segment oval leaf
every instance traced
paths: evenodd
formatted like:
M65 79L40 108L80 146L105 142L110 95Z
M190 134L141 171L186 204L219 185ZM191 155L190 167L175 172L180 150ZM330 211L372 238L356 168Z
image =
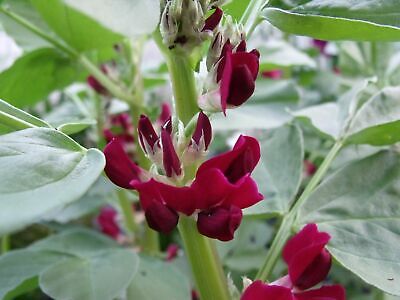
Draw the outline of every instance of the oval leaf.
M38 220L44 215L57 208L68 204L80 198L98 177L104 168L105 162L103 154L96 149L85 149L65 135L55 130L43 128L31 128L0 136L0 235L20 229Z

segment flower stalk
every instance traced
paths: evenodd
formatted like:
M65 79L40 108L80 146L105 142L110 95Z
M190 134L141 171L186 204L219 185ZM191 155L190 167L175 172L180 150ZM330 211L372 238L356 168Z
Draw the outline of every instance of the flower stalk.
M181 235L188 258L201 299L208 299L229 300L229 295L226 278L217 254L214 247L213 241L199 233L194 220L181 214L178 228ZM166 50L163 48L171 78L174 97L174 108L177 116L186 126L198 112L197 97L198 97L193 69L188 56L177 49ZM186 172L190 174L193 180L195 170L189 168ZM185 179L189 179L186 174Z

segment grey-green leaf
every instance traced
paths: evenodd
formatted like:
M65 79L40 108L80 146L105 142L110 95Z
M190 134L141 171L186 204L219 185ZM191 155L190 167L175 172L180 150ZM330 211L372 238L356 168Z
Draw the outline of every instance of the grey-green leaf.
M44 270L53 264L61 260L65 257L64 255L50 252L44 252L28 250L20 250L11 252L4 255L0 256L0 300L26 281L39 275Z
M295 0L290 6L282 5L282 1L271 1L270 6L265 9L263 13L264 17L275 26L283 31L299 35L304 35L325 40L345 40L368 41L396 41L400 39L400 25L399 21L400 11L400 7L396 0L379 0L375 1L363 0L342 1L320 0L309 0L303 1Z
M79 300L83 299L92 300L109 300L122 295L134 276L138 269L139 258L133 250L119 248L118 244L102 235L88 230L72 230L60 234L39 242L32 246L31 249L46 251L52 251L69 254L69 257L49 267L40 274L39 283L42 290L47 294L53 298L63 300Z
M384 145L390 145L400 141L400 104L399 100L400 96L400 87L387 87L375 95L362 106L353 119L348 134L347 143L359 144Z
M312 223L317 223L320 229L329 233L333 237L328 247L333 256L342 264L367 282L391 294L400 295L399 279L400 257L400 204L399 197L400 159L397 153L384 151L365 159L351 164L334 174L321 184L310 197L301 210L299 218L301 224Z
M43 216L56 208L64 206L80 198L96 180L104 168L105 162L103 154L95 149L86 150L74 141L56 130L43 128L33 128L19 131L0 136L0 195L0 235L17 230L37 221Z
M191 299L191 286L187 277L185 276L172 265L146 256L141 256L140 259L139 269L132 281L132 282L127 290L127 300L152 300L163 299L186 300Z
M302 133L298 127L293 125L285 125L268 133L266 138L261 140L261 147L262 151L261 159L253 174L254 179L257 181L260 192L264 195L265 199L253 206L244 210L245 215L273 215L286 213L299 189L303 172L303 166L304 150Z

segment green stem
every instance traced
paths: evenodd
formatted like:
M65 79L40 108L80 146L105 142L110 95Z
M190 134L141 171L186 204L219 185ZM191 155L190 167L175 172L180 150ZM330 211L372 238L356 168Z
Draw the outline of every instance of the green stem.
M197 98L198 97L193 69L190 63L189 57L184 53L178 50L172 49L174 50L169 51L169 55L166 56L168 68L170 73L174 95L175 111L180 120L186 125L198 111Z
M195 221L192 218L181 215L178 227L182 237L187 256L191 266L198 291L202 300L229 300L229 295L226 280L222 269L219 262L216 258L215 251L213 247L212 241L198 233Z
M310 181L301 195L292 207L287 215L285 215L270 248L266 258L256 277L258 279L265 281L269 278L281 254L281 252L285 244L291 233L291 229L296 220L299 209L306 201L325 175L334 159L343 146L342 141L337 141L334 145L313 177Z
M129 93L127 93L119 86L115 83L107 76L94 64L85 56L69 46L64 44L42 30L27 20L9 10L9 9L3 6L0 6L0 11L33 33L45 40L51 44L56 48L63 52L69 56L78 60L86 70L90 73L112 94L116 97L128 102L131 101L132 97Z
M226 278L220 261L217 254L212 240L199 234L194 219L181 215L178 227L194 277L196 285L202 300L229 300L229 293ZM174 106L177 117L186 125L189 123L199 110L197 103L197 92L194 72L188 55L181 50L177 49L167 50L163 44L160 34L157 30L153 36L160 49L165 55L172 83L174 95ZM190 166L185 171L185 179L191 180L194 176L195 172L194 166Z
M129 200L124 190L118 190L117 193L118 197L119 205L121 209L123 216L124 223L130 235L136 239L138 238L138 234L139 228L136 222L135 223L133 208L132 209L132 204Z
M10 249L10 237L8 235L4 235L1 239L1 254L3 254L7 253Z
M144 252L150 254L154 255L160 251L159 238L158 232L155 231L149 227L147 223L145 223L144 227L144 231L143 238L141 242L142 247Z

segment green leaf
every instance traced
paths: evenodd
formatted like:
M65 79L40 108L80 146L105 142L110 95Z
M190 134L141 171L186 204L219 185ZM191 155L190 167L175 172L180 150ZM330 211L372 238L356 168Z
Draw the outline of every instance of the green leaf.
M85 149L65 135L55 130L43 128L31 128L0 136L0 195L0 235L20 229L38 220L46 214L57 208L62 207L80 198L94 182L103 170L105 162L103 154L96 149Z
M65 257L61 254L47 252L43 252L27 250L19 250L10 252L4 255L0 256L0 300L8 294L12 292L27 281L38 276L40 273L53 264L63 259Z
M143 300L169 299L180 300L186 300L191 299L191 285L187 277L175 268L172 264L160 261L153 258L142 255L140 258L139 269L132 281L127 290L127 300L134 300L138 299Z
M2 118L13 119L17 122L27 125L22 129L33 127L52 127L48 123L24 111L19 109L0 99L0 124L6 125L12 127L8 121ZM17 124L16 124L16 126L22 126ZM18 128L11 128L14 129L20 129Z
M275 41L273 40L258 48L261 54L260 64L260 68L261 72L270 70L281 69L296 67L307 67L312 69L316 69L316 62L310 57L305 53L297 49L290 44L286 42L282 41Z
M250 0L233 0L224 5L223 7L224 13L228 14L233 17L236 21L239 21L243 15L247 7L250 2Z
M400 88L396 87L389 87L384 89L375 95L362 106L358 111L351 123L350 129L348 133L347 143L358 144L369 144L378 146L385 145L390 145L400 141L400 104L399 100L400 94Z
M217 115L212 119L213 129L217 131L234 130L261 129L269 129L281 126L291 119L291 115L287 111L290 106L289 104L274 103L250 105L250 103L238 109L233 109L228 111L226 117L221 114Z
M65 3L86 15L92 18L105 27L113 31L129 38L133 38L145 34L150 34L155 30L160 18L160 0L137 0L133 1L127 0L98 0L94 2L89 1L71 0L65 0Z
M391 294L400 295L399 279L400 257L400 212L399 191L400 159L397 153L385 151L351 164L337 172L327 179L314 191L301 210L299 216L300 224L313 223L318 223L320 230L328 232L332 237L328 249L339 262L367 282Z
M86 230L72 230L50 238L36 244L32 248L38 250L55 251L70 254L71 256L51 266L42 272L39 278L39 283L42 290L51 297L57 299L82 300L80 299L95 300L109 300L121 295L127 288L138 268L139 259L133 250L119 248L115 242L99 234Z
M64 0L31 0L34 6L51 29L60 37L72 47L79 51L83 51L95 49L110 48L115 44L122 40L122 36L113 32L101 25L96 21L66 4ZM98 10L98 6L94 10Z
M11 104L18 107L32 106L44 98L52 91L62 88L71 83L81 78L78 73L77 69L69 58L64 57L61 53L54 49L50 48L43 48L31 52L19 58L11 67L0 74L0 97L4 99Z
M400 15L400 7L397 0L378 0L374 1L366 0L339 1L323 0L309 0L303 1L297 0L292 2L292 5L282 5L282 1L272 1L263 13L264 17L271 23L283 31L298 35L304 35L325 40L344 40L367 41L396 41L400 39L399 19Z
M291 203L296 195L301 183L303 168L304 150L302 133L298 127L293 125L286 125L269 132L265 139L262 139L261 146L262 152L261 159L253 174L254 179L257 181L260 191L265 196L264 200L253 206L244 210L244 215L271 215L282 214L288 211Z
M52 47L52 45L43 39L39 37L28 29L16 22L11 18L0 12L0 22L7 34L11 36L15 41L18 45L26 51L31 51L35 49L46 47ZM46 33L51 31L47 25L35 9L29 0L5 0L4 3L9 9L11 11L27 20Z

